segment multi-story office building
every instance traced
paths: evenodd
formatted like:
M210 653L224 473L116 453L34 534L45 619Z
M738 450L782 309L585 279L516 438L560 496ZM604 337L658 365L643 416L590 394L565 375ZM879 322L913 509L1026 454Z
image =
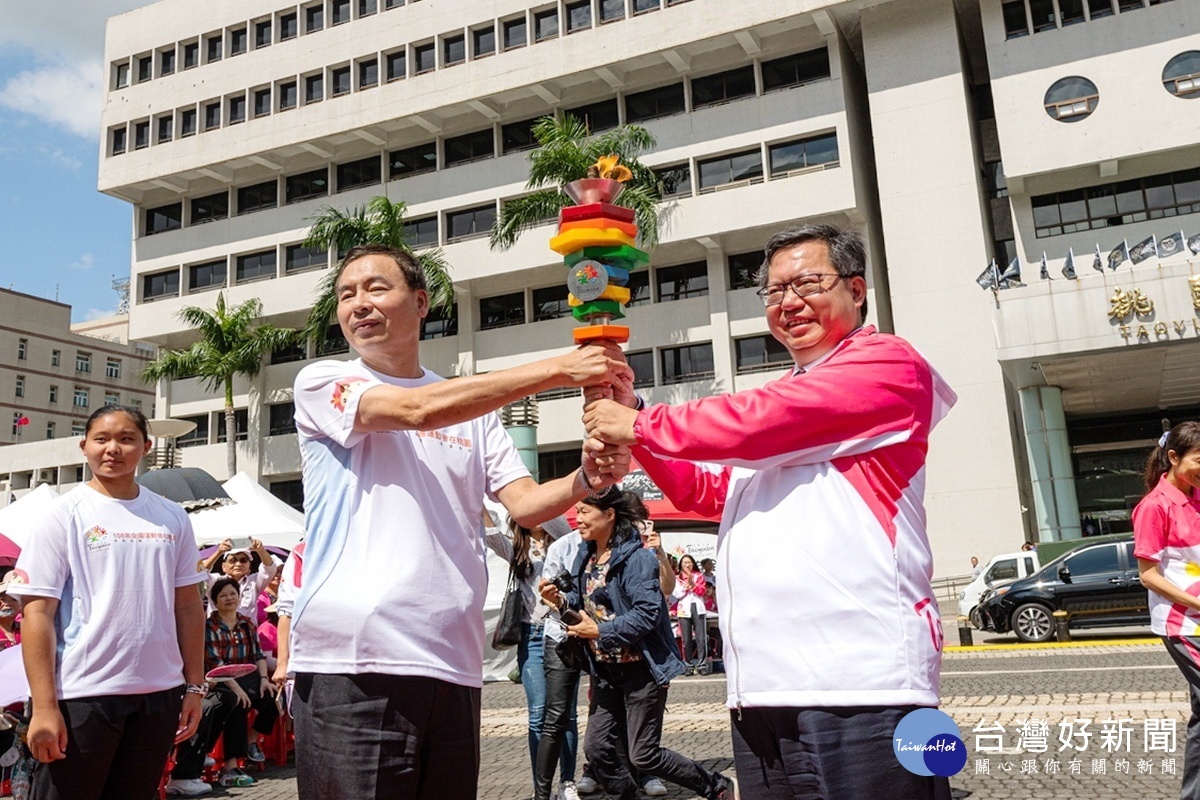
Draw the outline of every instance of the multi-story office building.
M959 393L960 405L934 435L926 476L929 524L941 575L962 572L970 555L1014 548L1024 539L1078 536L1085 518L1119 530L1137 489L1128 469L1157 437L1159 417L1180 418L1196 403L1196 332L1123 336L1106 321L1107 299L1117 288L1170 291L1193 269L1184 258L1099 274L1085 267L1097 239L1108 249L1117 236L1136 242L1171 225L1200 229L1194 195L1198 104L1190 102L1200 38L1200 7L1181 0L802 0L561 0L557 2L341 0L194 3L167 0L110 20L99 188L134 207L132 336L169 347L190 341L175 315L184 305L211 305L219 289L234 302L257 296L274 324L299 325L332 255L300 247L311 217L326 205L348 209L381 194L406 203L412 244L444 247L456 286L455 314L426 322L422 362L444 376L490 371L559 351L571 340L563 268L547 245L552 225L532 231L507 253L489 252L485 236L503 203L524 193L531 122L548 113L574 112L598 131L625 122L644 124L659 140L644 162L677 176L652 268L634 280L629 355L649 401L672 401L760 385L787 368L787 355L770 339L751 278L769 234L799 222L828 221L859 229L868 241L871 321L918 344ZM284 496L296 497L299 467L290 414L291 380L312 350L278 354L252 384L238 386L240 463ZM188 380L160 388L161 413L198 422L186 460L223 476L221 401ZM538 441L544 475L577 463L579 396L542 396ZM991 259L1037 262L1046 250L1055 275L1072 247L1080 276L1018 289L981 291L974 278ZM1162 299L1159 312L1192 320L1182 301ZM1077 197L1106 197L1079 219ZM335 333L319 351L345 352Z

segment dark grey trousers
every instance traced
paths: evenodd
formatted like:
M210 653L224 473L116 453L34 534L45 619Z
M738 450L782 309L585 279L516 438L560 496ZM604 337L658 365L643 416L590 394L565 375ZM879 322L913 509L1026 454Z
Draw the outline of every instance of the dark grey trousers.
M1182 671L1189 684L1191 715L1188 721L1180 799L1185 800L1200 800L1200 666L1197 662L1200 657L1200 637L1162 637L1169 654Z

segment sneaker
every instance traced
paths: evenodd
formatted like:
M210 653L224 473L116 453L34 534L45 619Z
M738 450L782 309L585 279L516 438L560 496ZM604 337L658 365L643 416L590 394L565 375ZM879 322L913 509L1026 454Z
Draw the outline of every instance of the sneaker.
M220 778L220 784L224 787L249 787L256 783L254 779L239 769L236 769L231 771L223 773Z
M254 743L249 743L247 747L247 753L246 757L250 762L261 763L266 761L266 758L259 744L256 742Z
M207 794L212 791L212 786L198 779L171 779L165 788L167 795L191 797Z
M651 797L665 796L668 792L667 788L661 780L656 777L651 777L643 784L642 789L643 793Z
M204 761L204 766L206 769L216 766L216 760L212 756L206 755Z
M564 781L560 784L559 791L559 795L560 800L580 800L580 796L575 783L571 781Z
M600 788L597 782L590 776L586 774L573 784L576 791L579 795L595 793Z
M730 779L718 773L714 787L707 796L707 800L735 800L735 785Z

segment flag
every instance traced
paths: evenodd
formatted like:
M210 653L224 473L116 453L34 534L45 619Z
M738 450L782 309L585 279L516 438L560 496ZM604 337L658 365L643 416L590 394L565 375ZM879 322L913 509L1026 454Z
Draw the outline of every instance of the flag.
M981 288L994 290L999 288L999 273L994 257L988 267L976 278L976 282Z
M1153 235L1137 243L1129 249L1129 255L1130 259L1134 265L1138 264L1150 258L1157 256L1157 250L1155 236Z
M1130 257L1127 241L1123 240L1121 244L1114 248L1108 255L1107 259L1109 268L1114 271Z
M1187 239L1188 248L1193 255L1200 255L1200 233L1193 235Z
M1020 281L1020 263L1019 256L1015 256L1010 263L999 277L999 281L1002 288L1007 288L1009 284L1022 285Z
M1077 277L1074 264L1073 248L1069 248L1068 255L1062 269L1062 274L1066 279L1075 280Z
M1185 251L1185 237L1182 231L1180 231L1157 241L1157 247L1158 257L1161 259L1173 257L1182 253Z
M13 423L19 427L24 426L30 424L30 419L25 415L21 414Z
M1040 278L1043 280L1053 280L1053 279L1049 272L1046 253L1043 252L1040 263Z
M1094 270L1099 271L1103 273L1103 260L1099 244L1096 245L1096 250L1092 266Z

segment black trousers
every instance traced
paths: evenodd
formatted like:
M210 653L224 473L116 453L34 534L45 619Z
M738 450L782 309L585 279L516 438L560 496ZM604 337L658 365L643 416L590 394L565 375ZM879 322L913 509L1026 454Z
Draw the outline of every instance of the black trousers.
M32 779L32 800L150 800L154 798L178 727L183 691L183 684L176 688L147 694L106 696L58 701L69 732L65 759L36 766Z
M1162 637L1169 654L1179 667L1189 684L1191 715L1187 726L1187 730L1181 788L1180 800L1200 800L1200 662L1200 637L1167 637Z
M292 706L297 742L297 779L300 800L476 800L480 757L481 690L426 677L373 674L328 674L300 673L296 676Z
M219 738L224 734L223 752L226 758L245 758L248 749L247 718L251 707L257 713L252 729L265 735L270 733L278 716L278 709L274 697L260 694L260 680L257 673L236 680L252 701L250 709L241 705L233 691L220 684L203 699L201 723L195 735L180 745L172 775L173 779L199 779L203 772L204 758L215 746Z
M556 652L553 640L547 638L543 655L546 687L543 720L535 763L534 800L549 800L555 769L561 759L564 741L575 722L577 696L581 672L564 665Z
M887 708L870 707L782 708L749 708L731 712L734 759L740 797L765 800L951 800L949 782L947 778L921 776L908 772L896 759L892 737L899 721L915 707Z
M599 664L592 683L592 698L595 708L589 719L585 740L585 754L594 774L609 795L628 800L638 797L638 786L619 754L618 748L627 736L629 764L641 774L658 777L684 787L705 797L716 787L717 775L685 757L660 745L668 688L657 685L644 661L624 664Z

